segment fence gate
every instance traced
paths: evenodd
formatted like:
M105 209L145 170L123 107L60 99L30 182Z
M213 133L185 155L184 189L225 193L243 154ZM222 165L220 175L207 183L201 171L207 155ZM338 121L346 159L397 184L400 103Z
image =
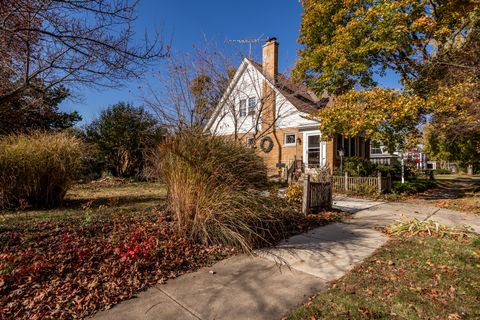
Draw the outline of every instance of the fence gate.
M333 189L332 176L326 171L322 171L319 175L315 177L315 181L310 181L312 180L310 175L305 175L304 179L303 194L302 212L305 214L314 213L324 210L331 210L333 201L332 199Z

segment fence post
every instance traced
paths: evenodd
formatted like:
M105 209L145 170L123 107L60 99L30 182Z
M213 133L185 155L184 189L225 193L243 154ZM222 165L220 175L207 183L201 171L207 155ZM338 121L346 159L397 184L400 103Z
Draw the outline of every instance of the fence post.
M310 209L310 177L308 174L304 176L303 194L302 209L302 213L306 215L309 213Z
M381 187L383 187L382 184L382 175L380 171L378 173L378 192L379 194L382 193L383 188Z
M348 174L349 173L345 172L345 182L344 180L345 186L344 186L345 188L345 192L348 192Z
M331 210L332 209L333 199L333 176L330 175L328 179L329 184L327 184L328 188L327 187L328 197L328 203L326 208L327 210Z

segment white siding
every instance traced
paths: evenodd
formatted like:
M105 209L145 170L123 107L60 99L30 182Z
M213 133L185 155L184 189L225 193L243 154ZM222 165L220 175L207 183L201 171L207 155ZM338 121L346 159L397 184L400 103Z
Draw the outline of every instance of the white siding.
M223 104L223 108L216 119L210 129L212 133L220 135L227 135L236 133L246 133L254 131L256 126L260 128L260 124L258 117L257 117L260 106L260 100L262 96L262 87L263 79L260 73L252 66L249 63L244 72L240 76L227 101ZM255 97L257 101L257 109L254 117L253 115L239 116L239 108L240 100L245 99L247 100L247 111L248 109L248 98Z
M317 121L310 120L305 118L309 115L301 112L296 108L282 95L277 93L276 101L277 117L277 128L292 128L308 126L312 126L319 125Z
M246 67L242 74L239 75L238 80L234 85L228 97L224 102L222 109L211 125L210 130L212 134L223 135L230 135L236 133L243 134L257 130L261 131L261 120L258 116L258 112L261 107L260 100L262 96L264 77L260 72L248 62L244 61ZM292 128L318 125L318 122L306 119L307 114L299 112L287 99L276 90L276 110L277 120L276 127L281 128ZM241 99L247 99L254 96L257 100L257 110L254 116L249 115L243 116L239 116L239 107ZM247 102L247 110L248 108L248 100Z

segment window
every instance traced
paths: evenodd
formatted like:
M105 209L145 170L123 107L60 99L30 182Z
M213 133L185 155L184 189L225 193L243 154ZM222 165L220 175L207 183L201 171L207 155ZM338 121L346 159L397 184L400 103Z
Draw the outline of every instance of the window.
M309 135L307 139L308 146L307 153L307 163L309 168L316 168L320 167L321 163L321 154L320 156L321 144L320 135Z
M383 154L382 149L379 143L377 142L372 142L371 150L371 154Z
M359 156L360 151L360 147L358 151L357 150L357 143L356 141L357 137L347 138L341 135L337 135L337 154L341 148L344 152L344 156L346 157L350 157Z
M296 144L296 135L294 134L285 134L284 139L284 146L295 146Z
M239 113L240 117L245 117L246 115L246 101L247 100L244 99L240 100L240 102Z
M248 114L251 115L255 114L255 113L257 106L256 98L254 97L250 97L248 100Z
M353 157L358 156L356 148L356 137L353 137L349 138L349 153L351 157Z

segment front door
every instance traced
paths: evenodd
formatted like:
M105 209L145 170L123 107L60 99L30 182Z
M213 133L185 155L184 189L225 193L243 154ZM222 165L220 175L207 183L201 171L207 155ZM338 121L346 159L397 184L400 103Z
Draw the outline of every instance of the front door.
M321 141L320 133L321 132L317 131L312 132L304 132L304 161L307 168L318 168L324 166L326 163L326 143Z

